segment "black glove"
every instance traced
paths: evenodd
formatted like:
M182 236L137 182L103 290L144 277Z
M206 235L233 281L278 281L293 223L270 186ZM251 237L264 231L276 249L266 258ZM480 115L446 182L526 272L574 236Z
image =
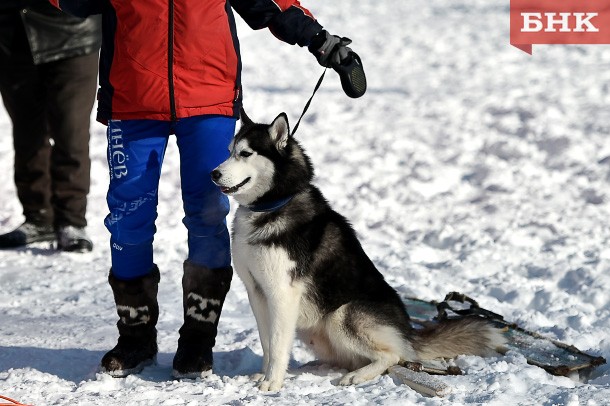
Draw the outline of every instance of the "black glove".
M329 34L326 30L323 30L313 37L308 48L322 66L332 68L339 74L343 90L349 97L356 98L362 96L366 90L366 78L364 72L362 63L358 55L347 46L351 43L350 39Z
M349 38L341 37L329 34L326 30L322 30L317 35L313 37L308 48L311 53L316 57L320 65L327 67L331 67L334 65L338 65L348 57L349 52L353 51L347 46L352 42Z

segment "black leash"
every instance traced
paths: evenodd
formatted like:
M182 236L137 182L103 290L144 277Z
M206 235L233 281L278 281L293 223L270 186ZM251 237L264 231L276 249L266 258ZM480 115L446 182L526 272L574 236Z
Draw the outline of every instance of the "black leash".
M366 78L360 57L354 52L350 50L346 58L342 60L340 64L331 64L332 68L337 72L340 78L342 87L347 96L353 98L359 98L366 92L367 84ZM291 135L294 136L304 115L308 109L315 94L321 85L328 67L326 67L323 72L318 81L311 96L306 104L302 113L293 130ZM341 41L347 41L346 45L352 41L344 37Z
M320 87L323 80L326 72L328 68L325 68L316 85L311 96L307 102L305 106L301 115L292 131L291 136L294 136L297 130L302 119L309 107L317 91Z

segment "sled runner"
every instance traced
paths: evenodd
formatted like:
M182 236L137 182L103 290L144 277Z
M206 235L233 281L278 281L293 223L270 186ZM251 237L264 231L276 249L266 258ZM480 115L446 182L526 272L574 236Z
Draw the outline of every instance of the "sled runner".
M462 294L455 292L450 292L441 303L434 301L430 302L415 298L402 297L415 327L421 327L445 318L455 318L476 316L488 319L504 330L508 343L508 350L514 350L525 356L528 363L542 368L553 375L562 376L567 376L575 374L582 378L586 378L595 367L607 363L603 357L586 354L575 347L558 341L547 338L537 333L525 330L515 324L504 320L503 316L482 308L472 299ZM429 373L446 375L462 373L458 367L434 364L411 365L410 368Z

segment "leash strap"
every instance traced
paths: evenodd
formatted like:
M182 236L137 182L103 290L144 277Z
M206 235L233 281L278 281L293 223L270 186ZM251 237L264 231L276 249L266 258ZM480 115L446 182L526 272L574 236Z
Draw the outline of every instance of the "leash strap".
M289 197L272 202L264 204L246 206L250 211L257 212L272 212L277 210L281 208L290 202L294 196L294 195L289 196ZM325 68L316 85L311 96L307 102L295 126L292 131L291 136L294 136L300 124L301 120L309 108L312 101L316 93L321 85L327 70L327 68Z
M302 119L309 107L311 103L313 98L320 87L323 80L326 72L328 68L325 68L316 85L311 96L307 102L300 117L299 118L292 132L291 137L292 135L293 137L297 130Z

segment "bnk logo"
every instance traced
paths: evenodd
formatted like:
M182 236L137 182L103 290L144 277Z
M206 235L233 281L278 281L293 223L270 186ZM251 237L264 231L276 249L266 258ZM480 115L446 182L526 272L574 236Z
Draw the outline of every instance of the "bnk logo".
M523 26L520 32L538 32L542 31L547 32L599 32L599 29L594 26L591 21L592 18L598 16L598 13L556 13L552 12L544 13L529 13L523 12L521 15L523 19Z
M532 44L605 44L610 43L610 0L510 0L510 41L512 45L528 53L532 54Z

